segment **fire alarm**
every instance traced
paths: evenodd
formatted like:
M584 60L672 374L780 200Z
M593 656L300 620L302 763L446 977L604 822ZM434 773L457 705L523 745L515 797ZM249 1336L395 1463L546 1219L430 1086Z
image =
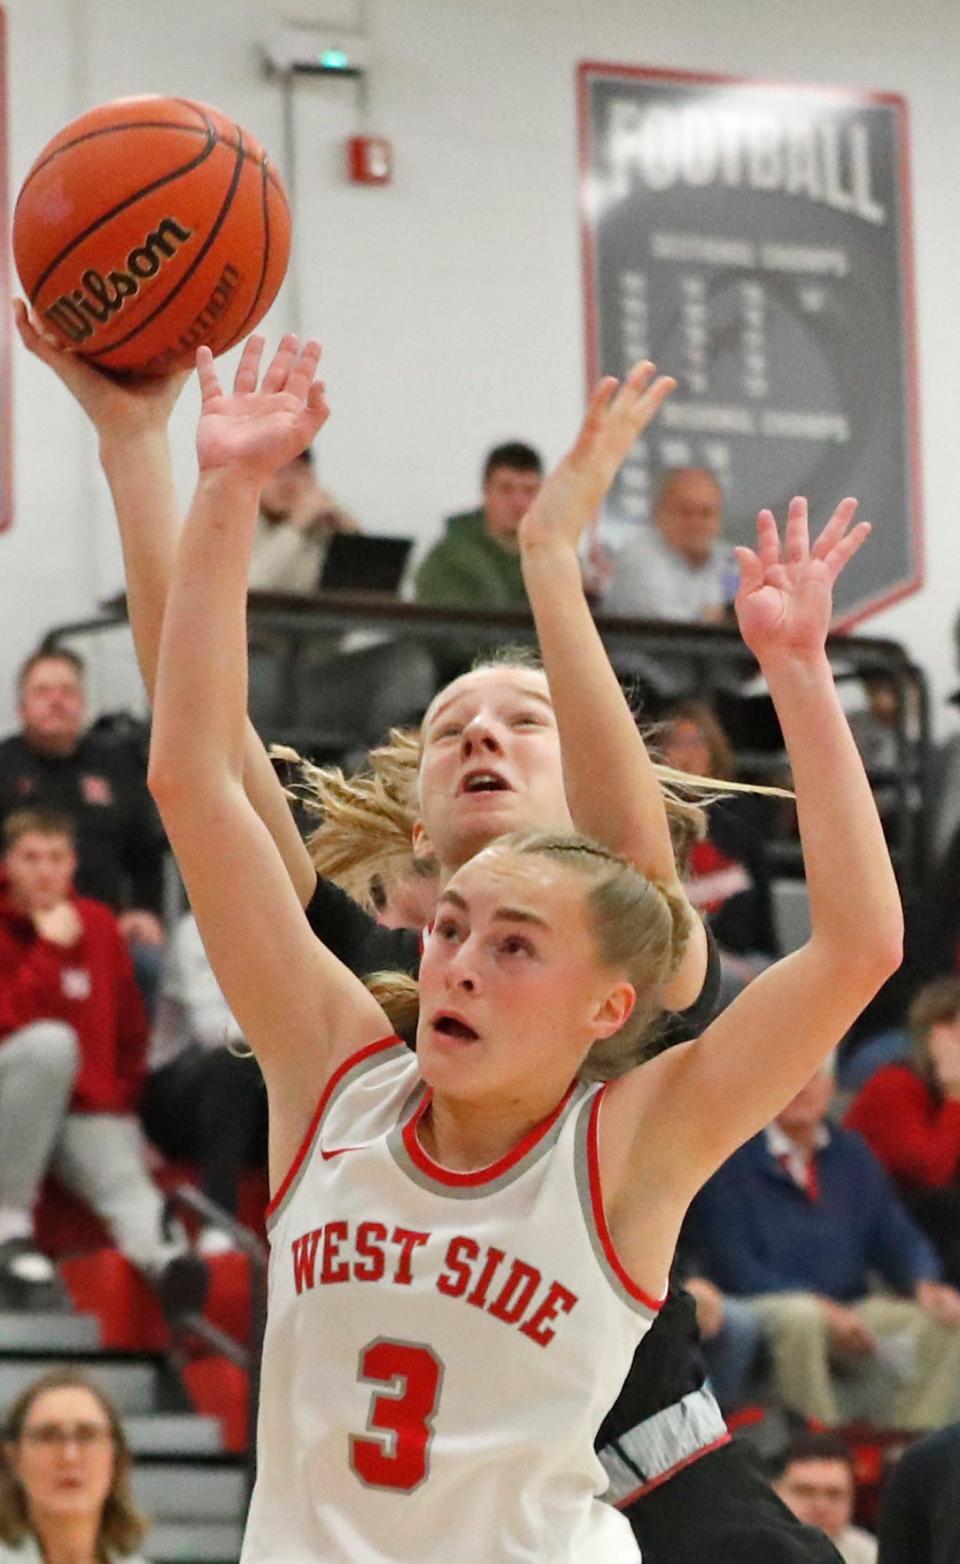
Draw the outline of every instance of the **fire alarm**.
M349 178L353 183L380 185L390 184L392 176L392 147L390 141L383 137L373 136L355 136L347 141L347 159Z

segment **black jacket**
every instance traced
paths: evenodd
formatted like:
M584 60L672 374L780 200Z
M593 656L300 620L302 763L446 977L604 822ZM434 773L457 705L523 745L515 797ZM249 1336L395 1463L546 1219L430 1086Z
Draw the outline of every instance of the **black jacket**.
M39 754L17 733L0 742L0 821L19 808L35 805L65 813L73 820L77 834L78 870L75 883L78 894L103 902L116 911L133 907L161 913L163 901L163 859L165 843L158 816L146 787L145 767L137 746L126 737L110 737L87 731L70 757L52 757Z

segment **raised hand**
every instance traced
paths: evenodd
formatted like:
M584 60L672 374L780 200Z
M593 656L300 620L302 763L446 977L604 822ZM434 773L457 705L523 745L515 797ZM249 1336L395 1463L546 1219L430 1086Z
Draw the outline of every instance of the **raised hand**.
M53 370L90 418L100 436L124 437L166 427L173 407L189 375L188 369L164 376L117 375L97 368L79 355L64 349L53 336L42 331L22 300L13 301L14 321L21 340L29 352Z
M329 417L323 384L316 379L322 349L317 341L309 340L301 347L297 336L285 336L261 380L260 369L265 344L263 336L252 336L245 345L234 379L233 394L223 393L209 348L198 348L197 366L201 395L201 414L196 437L200 471L228 468L262 479L294 459L312 440Z
M670 376L656 376L655 365L645 360L632 368L621 386L614 377L605 377L597 384L589 400L582 426L572 449L546 479L536 499L521 522L519 536L522 549L560 541L576 549L586 526L592 521L628 453L677 384Z
M841 501L811 548L809 540L807 499L796 497L789 504L783 549L773 513L765 509L758 514L756 550L742 547L736 549L741 575L735 606L742 638L758 660L782 654L808 660L822 652L832 619L834 582L872 530L866 521L851 526L858 502L851 497Z

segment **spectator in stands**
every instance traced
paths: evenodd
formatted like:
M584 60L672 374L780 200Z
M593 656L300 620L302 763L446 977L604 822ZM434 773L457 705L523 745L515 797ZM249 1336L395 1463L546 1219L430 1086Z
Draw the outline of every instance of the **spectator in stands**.
M287 633L264 625L250 614L250 710L257 725L272 739L281 738L291 725L309 736L310 747L350 765L360 765L368 748L383 738L391 726L419 721L437 686L434 662L426 649L408 640L384 640L364 634L364 645L351 644L356 638L325 630L291 639ZM292 593L306 597L316 593L331 536L361 531L358 521L317 484L310 449L281 469L264 488L254 541L248 582L251 591ZM296 691L289 689L291 666L296 668ZM296 711L292 716L292 692L296 697Z
M25 660L17 680L21 729L0 742L0 821L24 805L52 808L70 815L75 824L78 859L77 886L79 893L105 903L118 914L122 932L130 944L139 981L149 1002L157 984L164 934L162 919L164 841L157 814L147 791L141 759L126 745L103 737L88 727L84 661L66 647L42 647Z
M499 610L527 610L528 603L521 570L518 537L519 524L540 489L543 470L540 455L528 445L515 441L495 447L485 459L482 481L482 506L447 518L444 537L433 546L419 567L416 578L416 595L418 602L439 607Z
M861 681L867 700L867 708L850 713L849 723L867 770L892 773L900 769L900 758L896 734L902 723L906 724L911 745L911 755L915 749L918 689L912 681L906 685L907 697L905 710L902 683L885 669L863 674Z
M724 493L716 476L709 469L689 467L670 470L665 476L654 507L652 528L641 526L616 558L613 580L603 599L602 610L607 615L670 620L688 623L723 623L736 590L737 572L732 552L720 540L723 521Z
M360 530L358 521L316 482L312 450L308 450L279 470L264 487L251 559L249 586L253 591L273 591L309 595L317 591L323 561L330 538L336 532L356 532Z
M718 944L727 1002L780 954L773 923L770 877L763 839L750 817L756 818L756 797L748 794L733 794L713 803L708 812L707 837L691 847L684 873L684 884L689 901L708 921ZM714 712L703 702L690 701L677 704L666 713L660 735L660 747L666 764L681 772L730 780L734 773L733 753L725 733Z
M879 1564L955 1564L960 1557L960 1422L918 1442L906 1451L895 1466L885 1488L878 1522Z
M34 1246L32 1213L41 1180L49 1167L105 1221L120 1248L154 1285L170 1314L200 1306L206 1285L205 1267L178 1239L165 1236L163 1201L147 1172L136 1109L144 1076L147 1024L130 957L113 913L101 903L75 896L72 886L76 857L69 818L25 808L10 815L3 824L5 882L0 889L0 1245L0 1282L12 1303L44 1303L57 1282L51 1262Z
M956 1415L960 1391L960 1293L940 1282L941 1268L936 1253L895 1192L883 1168L857 1134L827 1124L834 1083L829 1066L820 1069L770 1126L739 1150L708 1183L692 1207L687 1237L702 1274L724 1293L748 1303L769 1348L775 1393L789 1410L832 1427L843 1421L857 1400L864 1415L882 1409L885 1421L906 1429L941 1427ZM900 1296L868 1295L870 1274L875 1273ZM888 1375L894 1367L897 1384L891 1389ZM717 1343L707 1342L708 1363Z
M151 1040L142 1117L151 1140L168 1156L200 1163L203 1193L229 1214L236 1215L239 1176L244 1165L266 1166L267 1103L263 1078L224 999L208 962L193 913L186 913L171 936ZM200 1253L208 1256L231 1248L229 1235L213 1224L204 1229L197 1246Z
M960 976L939 979L920 990L909 1011L909 1029L913 1043L913 1059L884 1066L869 1079L851 1106L845 1120L847 1127L860 1133L900 1187L901 1194L939 1250L949 1280L960 1284Z
M911 677L903 682L886 669L863 674L861 681L867 700L867 707L849 715L851 730L873 786L874 796L890 840L896 842L898 823L897 811L900 801L899 779L906 771L909 784L907 797L910 810L915 813L920 809L920 757L918 739L918 716L919 694L915 679ZM905 735L901 751L901 731Z
M0 1564L131 1564L145 1564L135 1553L147 1529L131 1495L131 1455L117 1410L99 1387L75 1370L57 1368L35 1380L22 1391L6 1414L0 1456Z
M931 857L934 864L940 864L960 826L960 732L955 729L938 747L933 757L930 797L932 819L928 823ZM955 667L960 671L960 612L953 620L952 633ZM960 687L947 696L947 703L955 709L960 708Z
M853 1458L848 1446L837 1436L829 1433L804 1432L797 1434L787 1449L779 1472L773 1484L776 1491L799 1520L824 1532L834 1544L846 1564L877 1564L877 1541L870 1533L852 1523L856 1493Z
M904 962L863 1013L844 1052L840 1079L845 1089L857 1091L880 1066L909 1057L911 1050L907 1021L910 1005L923 987L938 977L960 976L960 830L959 826L931 883L909 900L905 907Z
M684 1276L683 1286L694 1300L697 1324L702 1341L714 1343L708 1355L709 1385L725 1416L736 1413L749 1393L751 1372L762 1347L762 1334L759 1321L744 1300L724 1295L714 1284L701 1275Z

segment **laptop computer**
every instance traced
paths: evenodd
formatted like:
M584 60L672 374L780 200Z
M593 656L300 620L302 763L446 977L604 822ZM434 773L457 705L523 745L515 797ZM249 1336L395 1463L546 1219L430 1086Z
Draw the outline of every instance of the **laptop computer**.
M392 596L397 595L413 542L412 538L356 533L335 533L330 539L319 574L317 589L322 592L367 593Z

